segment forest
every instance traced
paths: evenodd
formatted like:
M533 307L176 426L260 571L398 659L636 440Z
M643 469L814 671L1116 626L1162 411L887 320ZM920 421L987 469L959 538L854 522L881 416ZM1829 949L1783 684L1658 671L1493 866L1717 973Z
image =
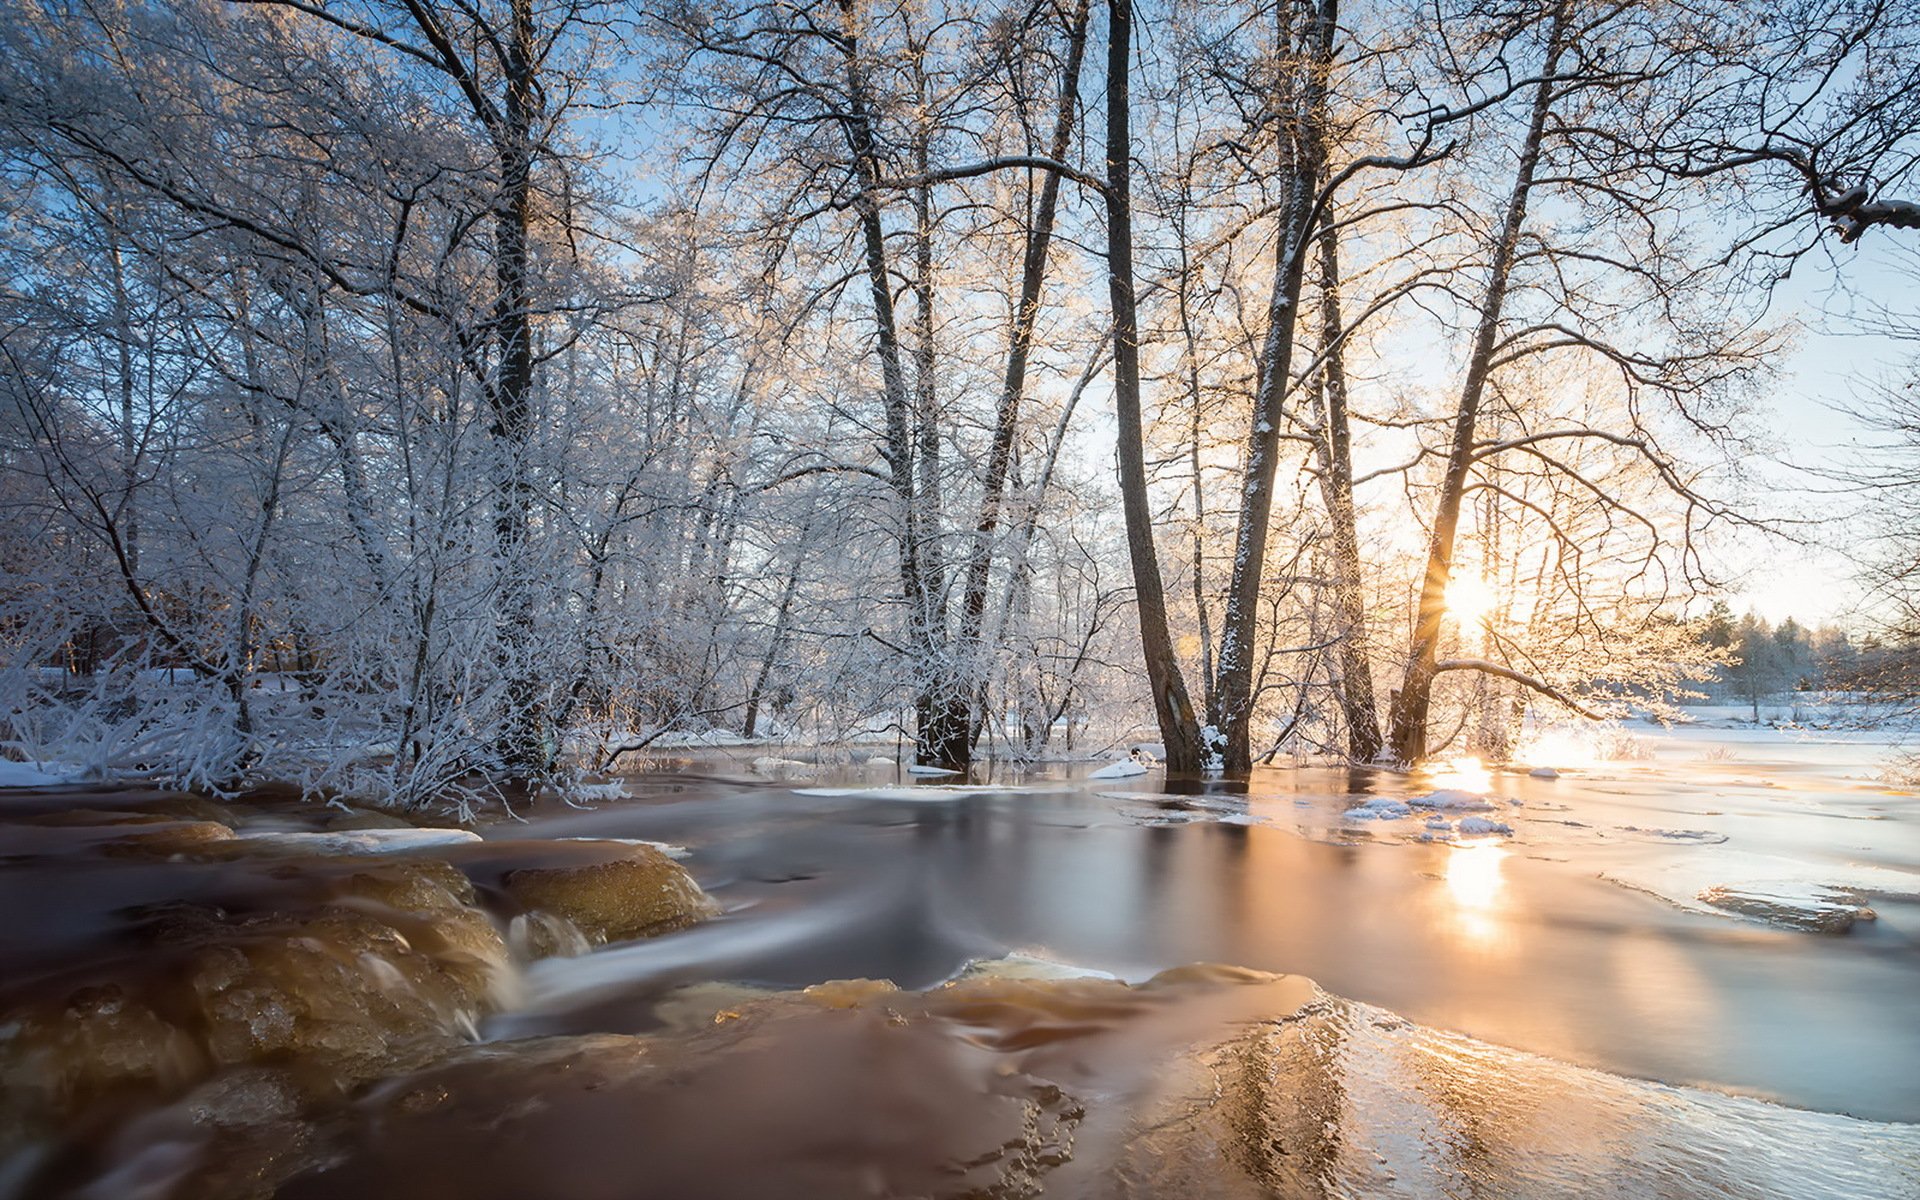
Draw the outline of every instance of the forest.
M1907 0L1373 0L1018 0L659 0L25 0L0 19L0 749L13 759L224 792L264 780L402 807L485 805L503 787L566 786L671 737L906 742L915 765L951 771L1150 743L1172 774L1241 773L1281 756L1412 764L1443 752L1506 758L1528 712L1660 715L1743 661L1715 601L1738 588L1732 545L1768 572L1834 531L1779 503L1772 415L1812 274L1920 287L1920 7ZM1920 352L1920 307L1860 306L1843 318L1873 335L1854 414L1877 433L1828 484L1866 523L1847 543L1863 581L1875 665L1843 685L1911 699L1920 675Z

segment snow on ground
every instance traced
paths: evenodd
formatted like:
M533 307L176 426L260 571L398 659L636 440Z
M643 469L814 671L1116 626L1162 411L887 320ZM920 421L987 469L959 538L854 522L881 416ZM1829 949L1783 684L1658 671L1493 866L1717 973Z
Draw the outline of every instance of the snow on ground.
M58 764L26 763L0 759L0 788L31 788L51 786L70 782L78 773L77 769Z

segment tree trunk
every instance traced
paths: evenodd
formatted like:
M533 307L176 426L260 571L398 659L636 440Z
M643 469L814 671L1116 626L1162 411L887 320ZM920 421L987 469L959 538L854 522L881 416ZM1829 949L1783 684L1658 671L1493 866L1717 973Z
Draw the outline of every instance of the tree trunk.
M1552 14L1541 81L1534 86L1529 124L1496 242L1456 417L1417 606L1414 631L1405 675L1391 711L1390 748L1400 762L1413 763L1425 758L1428 719L1461 506L1468 480L1482 399L1491 366L1519 239L1525 222L1531 186L1540 159L1545 127L1554 99L1554 79L1563 49L1568 0L1559 0Z
M1344 325L1341 313L1338 238L1330 217L1323 217L1317 241L1321 271L1321 417L1314 448L1320 460L1319 483L1332 531L1330 553L1340 678L1340 696L1350 757L1357 762L1370 762L1379 756L1382 742L1371 670L1368 627L1361 570L1354 499L1347 381L1344 370Z
M1282 217L1266 333L1259 360L1252 426L1244 459L1241 506L1221 642L1213 724L1224 734L1223 766L1228 773L1243 774L1251 769L1254 645L1279 446L1307 248L1314 231L1314 207L1324 171L1327 88L1337 16L1336 0L1319 0L1301 37L1311 55L1298 96L1283 88L1277 102L1280 117L1294 121L1293 132L1281 134L1291 181ZM1294 42L1285 19L1290 7L1281 5L1282 26L1275 50L1285 59Z
M938 596L930 594L926 584L919 490L915 478L915 405L904 368L879 201L881 174L865 75L860 66L856 30L860 23L851 0L838 0L843 24L840 42L847 72L848 110L843 123L860 192L854 203L862 234L863 257L875 322L876 347L881 363L885 429L883 455L888 468L890 484L901 507L900 572L908 615L909 639L923 672L936 671L944 655L945 620L938 616ZM932 757L955 742L948 732L930 727L949 706L932 704L931 691L924 679L915 710L921 722L916 738L916 761L924 765L946 765ZM966 725L964 702L961 707L962 744Z
M1110 28L1107 54L1106 203L1110 296L1113 321L1115 402L1117 422L1117 463L1140 628L1142 651L1170 774L1194 774L1201 768L1201 742L1195 716L1169 633L1163 583L1157 560L1145 471L1130 201L1131 141L1129 107L1131 20L1130 0L1109 0Z
M1026 374L1041 297L1062 179L1058 172L1043 173L1037 209L1026 239L1021 275L1002 386L963 593L960 660L975 705L968 745L976 741L984 712L978 700L986 682L981 676L988 650L979 643L986 612L996 533L1016 436ZM1070 26L1067 59L1062 76L1056 117L1049 152L1054 161L1064 161L1071 147L1089 17L1090 0L1077 0Z
M550 764L534 651L534 599L528 550L532 496L527 459L532 430L533 357L529 249L532 214L532 126L539 99L534 77L532 0L513 0L507 55L505 103L496 143L501 171L501 194L495 221L497 294L493 321L501 361L486 391L494 456L494 530L500 577L495 593L500 665L506 682L504 723L497 748L508 773L522 777L542 773Z

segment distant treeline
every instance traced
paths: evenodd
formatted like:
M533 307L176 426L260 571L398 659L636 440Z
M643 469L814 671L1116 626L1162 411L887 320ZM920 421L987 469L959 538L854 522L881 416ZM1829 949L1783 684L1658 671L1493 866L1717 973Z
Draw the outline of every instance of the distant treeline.
M1726 604L1716 603L1701 627L1706 644L1729 655L1712 686L1721 698L1753 704L1757 720L1759 702L1783 693L1801 691L1850 691L1897 699L1920 697L1920 641L1884 638L1870 634L1857 641L1845 630L1831 624L1809 627L1789 617L1776 625L1750 612L1736 619Z

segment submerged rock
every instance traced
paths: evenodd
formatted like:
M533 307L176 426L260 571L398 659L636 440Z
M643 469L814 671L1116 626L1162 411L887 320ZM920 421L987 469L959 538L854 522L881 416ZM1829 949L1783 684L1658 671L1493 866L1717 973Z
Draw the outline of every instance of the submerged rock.
M1328 995L1301 978L1205 964L1165 972L1143 984L975 976L919 993L855 979L782 994L700 983L676 994L681 1013L663 1036L598 1034L465 1046L427 1068L377 1084L321 1118L290 1129L271 1078L251 1079L259 1103L238 1106L205 1089L120 1141L99 1177L143 1184L152 1200L357 1200L378 1195L517 1200L531 1196L633 1200L842 1200L863 1195L952 1200L1256 1199L1353 1197L1645 1195L1680 1200L1743 1196L1847 1197L1907 1195L1920 1159L1915 1130L1612 1076L1420 1027L1389 1012Z
M567 865L521 867L507 871L500 877L503 888L523 909L565 919L593 944L655 936L687 927L716 914L717 907L680 864L652 846L620 843L620 857Z
M1771 893L1755 889L1715 885L1701 891L1697 898L1703 903L1722 910L1787 928L1823 934L1844 934L1850 932L1857 922L1877 920L1877 915L1860 894L1846 889L1820 889L1808 894Z
M121 911L112 954L12 979L1 998L7 1029L0 1041L0 1145L69 1121L100 1103L174 1093L225 1068L271 1063L287 1066L320 1091L339 1089L427 1058L469 1038L478 1015L489 1009L506 956L501 936L478 908L467 878L443 862L386 862L360 871L339 871L324 863L284 863L258 875L220 870L225 864L188 864L215 875L227 901L167 899ZM164 870L185 877L188 870L167 863Z

